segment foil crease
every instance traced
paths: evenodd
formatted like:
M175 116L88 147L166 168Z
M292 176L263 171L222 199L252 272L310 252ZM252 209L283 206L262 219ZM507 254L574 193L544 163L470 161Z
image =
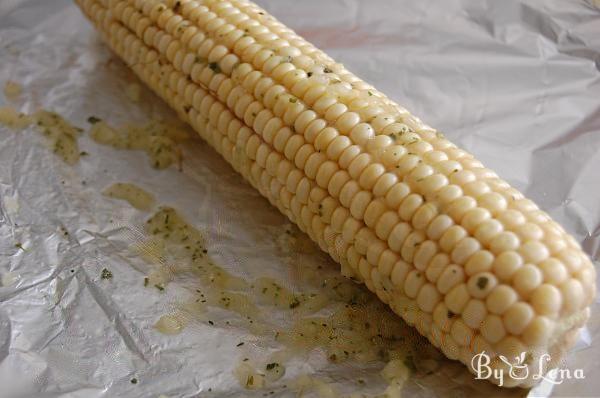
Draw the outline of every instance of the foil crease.
M154 194L159 203L175 207L196 227L209 231L208 241L232 272L245 277L268 275L285 281L289 276L284 256L274 243L286 220L237 175L209 146L197 140L185 145L183 173L172 167L163 171L152 170L142 152L118 151L95 143L84 133L79 147L91 155L70 167L51 154L33 127L19 133L0 127L0 397L234 397L261 396L265 391L251 392L240 387L231 372L239 358L235 343L255 339L242 329L192 326L175 336L164 336L152 329L155 322L187 294L186 280L174 280L164 294L145 290L141 283L149 268L127 248L143 236L140 227L149 215L101 195L103 189L114 182L133 182ZM259 4L317 46L467 150L534 201L573 234L597 265L600 260L600 8L596 1L527 0L495 1L449 0L444 2L392 0L259 0ZM110 53L73 3L67 0L5 0L0 3L0 84L10 79L24 85L24 93L16 103L0 96L0 105L11 103L26 113L42 108L57 112L76 125L86 127L89 115L99 115L114 123L174 117L164 104L144 89L140 104L129 100L122 88L132 80L132 73ZM600 388L600 321L596 302L590 321L564 367L584 369L586 380L565 380L560 386L547 382L524 394L532 397L595 396ZM288 363L288 375L307 373L322 377L345 392L352 391L351 380L359 375L368 379L373 392L382 391L385 382L377 376L382 366L325 366L322 358L313 356ZM442 389L414 380L407 396L501 396L507 392L486 387L471 389L468 381L438 377ZM302 261L321 262L332 268L331 260L316 252L302 254ZM103 268L109 268L115 277L109 283L100 277ZM257 343L255 349L272 352L276 347ZM294 397L294 391L277 391L273 396Z

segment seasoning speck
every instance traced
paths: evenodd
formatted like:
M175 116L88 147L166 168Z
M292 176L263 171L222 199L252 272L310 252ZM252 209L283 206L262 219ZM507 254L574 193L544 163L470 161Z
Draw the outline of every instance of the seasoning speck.
M106 268L103 268L101 272L101 279L103 279L107 280L112 279L113 275L111 271Z
M477 286L480 290L484 290L487 285L489 281L487 277L479 277L477 280Z
M270 363L266 365L266 370L268 370L269 371L274 369L274 368L279 366L279 364L277 363Z
M289 307L291 309L293 309L299 306L300 304L299 300L296 298L294 298L290 304Z
M136 384L138 383L138 379L137 378L133 378L130 380L131 384Z

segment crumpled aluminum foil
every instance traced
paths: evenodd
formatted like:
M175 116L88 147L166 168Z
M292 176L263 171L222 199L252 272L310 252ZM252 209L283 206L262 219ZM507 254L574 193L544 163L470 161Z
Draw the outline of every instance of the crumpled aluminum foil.
M284 281L288 274L282 254L272 243L286 221L205 144L197 140L186 147L182 173L173 168L161 171L152 169L143 153L100 146L84 135L79 147L91 154L74 166L65 165L45 147L41 136L31 128L18 133L0 126L0 397L231 397L262 396L263 392L244 391L231 374L241 354L235 343L245 339L254 351L273 352L275 345L259 341L242 329L189 326L176 336L161 335L152 327L159 317L169 312L188 292L185 280L172 282L164 293L146 290L141 283L149 267L127 248L142 236L139 228L149 215L101 195L102 189L115 182L133 182L154 194L159 203L175 207L200 229L211 231L207 239L221 261L232 265L231 270L241 276L269 275ZM373 0L263 0L258 3L349 68L473 154L533 200L571 231L595 261L600 261L600 7L594 0L500 1L449 0L444 2ZM3 0L0 5L0 83L10 79L24 85L24 93L15 105L27 113L41 107L58 112L74 124L85 127L88 116L97 115L114 124L173 114L146 90L139 104L131 103L122 87L133 77L109 52L76 7L68 0ZM566 380L556 387L547 381L529 392L529 396L596 396L600 386L600 320L596 302L592 318L564 367L584 370L586 380ZM357 374L369 380L367 392L382 391L386 384L377 376L381 366L325 366L322 356L312 355L289 362L287 375L315 374L348 393ZM409 396L477 396L473 390L460 387L457 379L444 379L445 391L414 381ZM301 260L331 263L322 254L304 254ZM482 388L479 394L502 396L503 390ZM100 278L102 268L109 268L114 276L109 282ZM289 390L277 390L273 396L296 396Z

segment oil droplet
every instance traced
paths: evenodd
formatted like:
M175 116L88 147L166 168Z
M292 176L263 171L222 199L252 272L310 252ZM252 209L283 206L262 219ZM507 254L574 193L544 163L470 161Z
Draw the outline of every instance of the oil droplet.
M178 334L182 331L185 326L185 322L181 318L181 316L173 315L164 315L155 323L154 328L158 330L161 333L168 335L174 335Z
M2 273L1 281L1 285L4 286L9 286L13 284L18 281L19 277L20 276L16 273L12 272L7 272L3 274Z
M155 200L153 195L147 192L134 184L128 183L115 183L103 191L103 195L113 198L127 201L132 206L137 209L146 211L152 208Z

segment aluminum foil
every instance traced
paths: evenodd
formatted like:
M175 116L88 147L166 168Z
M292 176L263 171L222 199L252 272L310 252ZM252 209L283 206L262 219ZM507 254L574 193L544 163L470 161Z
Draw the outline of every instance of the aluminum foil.
M244 355L264 356L277 349L277 344L236 327L214 327L198 321L173 337L157 333L154 323L189 295L190 281L174 280L164 292L145 288L141 282L149 268L129 247L144 236L140 228L149 215L100 194L105 187L116 182L133 182L154 194L160 204L177 208L189 222L206 232L211 251L233 273L248 278L264 275L290 281L287 259L275 243L287 221L240 178L213 150L198 140L185 144L183 167L156 171L140 151L120 151L94 143L85 133L80 140L81 149L91 154L70 167L52 154L33 127L17 133L0 126L0 397L223 397L270 396L291 397L297 393L287 388L247 391L232 376L232 370ZM595 262L600 261L600 9L596 1L512 1L306 0L263 0L257 2L322 49L466 149L531 198L575 235ZM76 7L68 0L3 0L0 4L0 83L10 79L24 85L24 92L16 102L0 97L0 105L9 102L26 113L43 107L57 112L73 123L86 128L90 114L115 123L174 117L164 104L145 90L140 103L133 103L122 89L134 77L106 48ZM596 302L592 318L564 367L584 370L586 380L566 380L558 386L547 381L530 392L510 393L519 396L597 396L600 385L600 320ZM345 393L356 391L373 394L384 390L386 384L378 375L384 363L366 365L330 365L316 350L289 361L284 381L301 374L312 374ZM442 374L408 381L406 396L504 396L508 392L477 382L459 369L452 378ZM333 271L333 263L317 251L298 255L301 261L322 263ZM113 272L110 281L100 277L104 267ZM367 379L367 387L356 388L356 377ZM235 344L246 341L243 354ZM227 319L227 313L215 313L219 320Z

